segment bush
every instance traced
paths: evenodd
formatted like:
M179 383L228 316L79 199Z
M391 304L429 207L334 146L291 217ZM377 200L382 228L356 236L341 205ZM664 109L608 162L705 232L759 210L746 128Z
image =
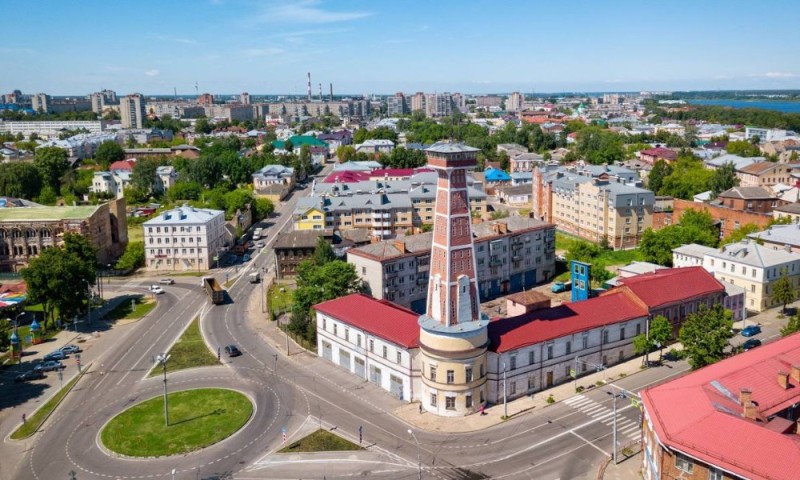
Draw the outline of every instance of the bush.
M548 404L552 404L556 401L552 394L547 397L546 401Z
M581 393L586 389L582 386L579 386L575 389L576 393Z

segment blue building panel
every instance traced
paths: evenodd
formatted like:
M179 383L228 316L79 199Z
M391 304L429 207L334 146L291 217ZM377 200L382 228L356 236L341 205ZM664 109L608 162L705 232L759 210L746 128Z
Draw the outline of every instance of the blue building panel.
M591 289L590 279L591 271L591 264L572 260L570 265L571 279L571 298L572 302L587 300Z

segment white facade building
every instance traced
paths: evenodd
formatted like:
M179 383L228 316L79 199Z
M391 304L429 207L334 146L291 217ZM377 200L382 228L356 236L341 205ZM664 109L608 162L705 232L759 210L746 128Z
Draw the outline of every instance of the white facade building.
M212 266L214 256L224 249L225 219L223 211L182 206L162 213L143 224L146 259L147 270L163 271L206 270Z
M106 127L106 121L0 121L0 133L9 133L15 135L21 133L27 138L30 134L35 133L42 139L57 138L65 130L86 130L90 133L94 134L103 132Z

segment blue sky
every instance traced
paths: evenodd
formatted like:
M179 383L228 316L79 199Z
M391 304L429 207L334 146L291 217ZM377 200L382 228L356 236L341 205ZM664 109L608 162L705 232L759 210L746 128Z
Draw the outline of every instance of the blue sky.
M63 1L3 1L4 21L0 30L0 91L46 92L54 95L83 94L109 87L122 94L136 91L148 94L194 93L195 81L203 93L305 93L307 72L311 72L315 95L321 82L325 93L332 81L335 93L393 93L397 91L524 92L782 88L800 88L800 35L797 30L800 2L793 0L727 1L572 0L552 1L452 0L321 0Z

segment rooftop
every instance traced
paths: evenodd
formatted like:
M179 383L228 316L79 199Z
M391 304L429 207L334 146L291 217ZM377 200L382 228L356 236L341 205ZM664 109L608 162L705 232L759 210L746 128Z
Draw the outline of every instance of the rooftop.
M751 199L772 199L777 197L768 189L763 187L734 187L719 194L719 197L726 198Z
M419 344L419 336L420 328L418 322L419 314L388 301L375 299L367 295L356 293L317 304L314 307L317 311L395 344L407 348L417 348Z
M788 225L772 225L763 231L749 234L748 238L761 239L767 242L785 244L783 245L800 246L800 224L792 224Z
M775 250L774 248L760 245L755 241L751 239L746 239L739 242L726 245L712 253L707 253L710 257L755 267L766 268L780 266L792 262L800 262L800 255L787 252L783 250Z
M724 292L724 286L701 266L657 270L651 273L646 273L628 278L619 278L619 283L628 288L651 309L684 301L695 297Z
M669 382L644 390L641 398L660 443L745 478L758 479L787 480L797 478L797 467L800 463L800 435L791 431L791 424L777 420L776 424L784 424L783 428L774 428L768 418L800 402L800 382L790 376L787 389L778 384L777 375L779 371L790 372L794 365L800 365L800 334L796 334L721 361ZM745 418L739 392L743 389L749 389L757 411L755 420Z
M700 258L702 259L704 255L717 252L715 248L697 244L686 244L671 250L675 253L681 254L694 257Z
M220 210L205 209L186 206L182 206L166 211L162 212L153 218L143 223L144 226L155 226L168 225L189 224L193 225L200 224L205 224L215 217L220 216L224 217L224 211Z
M290 248L315 248L319 238L325 235L330 235L331 231L317 230L302 230L298 231L282 232L277 235L273 249Z
M60 207L46 206L28 207L0 208L0 222L17 221L45 221L68 220L82 220L87 218L94 214L100 206L96 205L90 206L66 206Z
M466 145L462 143L457 143L437 142L432 145L426 149L426 152L437 153L464 153L477 152L481 149L474 148Z

